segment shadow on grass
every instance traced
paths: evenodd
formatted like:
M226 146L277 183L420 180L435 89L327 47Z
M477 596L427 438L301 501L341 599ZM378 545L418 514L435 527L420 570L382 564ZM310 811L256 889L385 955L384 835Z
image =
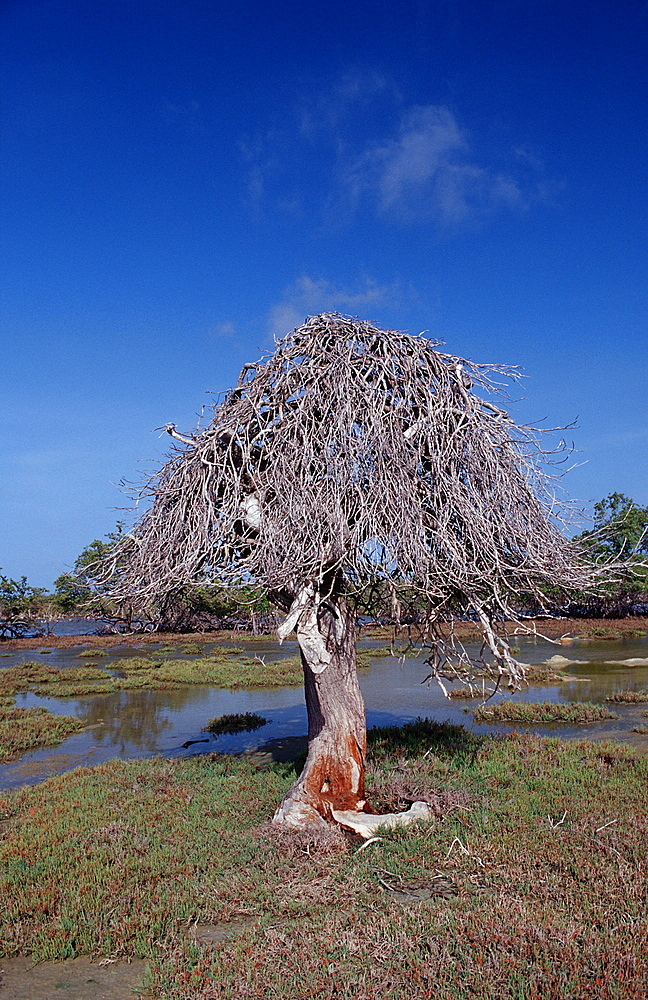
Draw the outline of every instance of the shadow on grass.
M412 722L398 726L376 727L369 729L367 735L369 761L378 764L386 760L404 756L416 758L432 754L439 759L451 760L458 767L473 766L476 762L480 749L497 737L490 735L476 735L461 725L449 723L441 723L425 718L419 718ZM281 765L281 773L285 775L293 773L297 776L301 773L307 757L307 747L303 737L272 741L257 750L257 755L265 752ZM286 751L275 756L275 743Z
M494 737L476 735L461 725L449 723L441 723L425 718L419 718L412 722L400 726L376 727L368 731L368 754L375 760L380 760L403 753L416 756L431 753L438 757L455 758L458 764L462 760L467 763L474 763L481 747Z

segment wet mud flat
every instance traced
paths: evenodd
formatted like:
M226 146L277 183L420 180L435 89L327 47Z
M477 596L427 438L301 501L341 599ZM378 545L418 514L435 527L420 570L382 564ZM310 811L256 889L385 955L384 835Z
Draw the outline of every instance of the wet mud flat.
M130 961L94 960L86 956L70 959L63 962L45 962L35 965L31 958L22 956L17 958L0 960L0 996L1 1000L86 1000L125 1000L143 994L134 992L141 985L146 969L146 962L135 958Z

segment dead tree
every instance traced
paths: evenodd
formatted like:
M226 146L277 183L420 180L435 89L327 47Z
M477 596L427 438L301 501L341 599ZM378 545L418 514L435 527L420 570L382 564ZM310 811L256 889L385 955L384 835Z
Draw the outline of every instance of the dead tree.
M516 686L523 673L493 626L494 616L509 614L517 593L534 594L542 604L542 584L584 588L591 581L592 569L558 529L559 512L537 432L517 425L494 399L517 370L474 363L440 352L430 339L382 329L335 313L311 317L277 344L275 354L243 368L237 385L215 406L210 426L188 437L166 428L181 443L144 491L153 501L135 528L118 546L104 572L119 567L113 593L140 602L154 601L200 579L260 584L286 617L278 632L281 640L295 630L301 652L309 723L309 752L304 771L277 811L276 820L297 825L329 818L335 810L366 810L364 787L366 732L364 708L355 668L355 596L380 591L389 593L395 607L413 595L425 612L421 630L430 642L432 674L471 668L466 656L437 629L451 609L473 608L484 630L483 667Z

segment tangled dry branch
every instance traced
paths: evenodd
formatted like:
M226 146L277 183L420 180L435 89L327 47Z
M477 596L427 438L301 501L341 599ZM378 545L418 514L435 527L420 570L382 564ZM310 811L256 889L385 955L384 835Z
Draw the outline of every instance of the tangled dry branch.
M554 494L555 479L536 430L517 425L495 400L518 373L508 367L477 364L440 352L430 339L380 329L369 323L331 313L310 318L280 342L272 356L243 368L238 384L215 407L210 426L188 438L167 427L181 445L143 491L153 501L132 533L118 546L105 570L117 595L150 603L196 580L257 581L286 608L307 583L321 589L325 580L342 579L347 593L365 591L374 584L421 595L437 621L450 607L473 606L487 628L493 608L507 613L516 594L534 594L541 602L543 582L567 588L588 588L593 570L558 529L562 509Z

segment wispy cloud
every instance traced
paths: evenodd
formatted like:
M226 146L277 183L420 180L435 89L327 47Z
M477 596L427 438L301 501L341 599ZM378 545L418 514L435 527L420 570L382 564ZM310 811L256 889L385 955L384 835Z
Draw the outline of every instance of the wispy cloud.
M209 328L207 334L209 340L219 341L231 339L237 335L237 329L235 324L231 321L221 321Z
M451 230L483 223L500 212L520 211L542 197L541 184L548 184L540 157L524 148L501 149L495 153L479 153L479 136L470 134L452 109L440 104L407 105L394 82L372 71L350 73L284 113L284 120L263 133L240 142L249 202L257 210L273 210L318 224L348 225L359 211L366 211L386 222L402 224L426 223Z
M301 134L312 139L324 131L337 132L344 128L345 122L355 114L366 112L369 106L375 115L378 103L389 107L403 103L399 90L392 81L376 71L354 70L342 75L330 88L321 90L310 100L305 100L299 112L299 125Z
M356 205L365 197L372 201L380 213L405 221L435 218L445 224L457 224L473 220L500 207L519 207L523 201L521 191L514 179L474 162L467 138L450 110L442 105L415 106L404 112L395 135L364 150L347 172L345 180L352 201Z
M280 338L302 323L307 315L314 315L327 311L338 311L354 315L369 308L396 304L402 296L401 288L398 284L381 285L369 278L364 278L352 288L344 288L324 279L317 279L304 275L285 290L279 302L270 309L268 316L268 332L276 339Z

